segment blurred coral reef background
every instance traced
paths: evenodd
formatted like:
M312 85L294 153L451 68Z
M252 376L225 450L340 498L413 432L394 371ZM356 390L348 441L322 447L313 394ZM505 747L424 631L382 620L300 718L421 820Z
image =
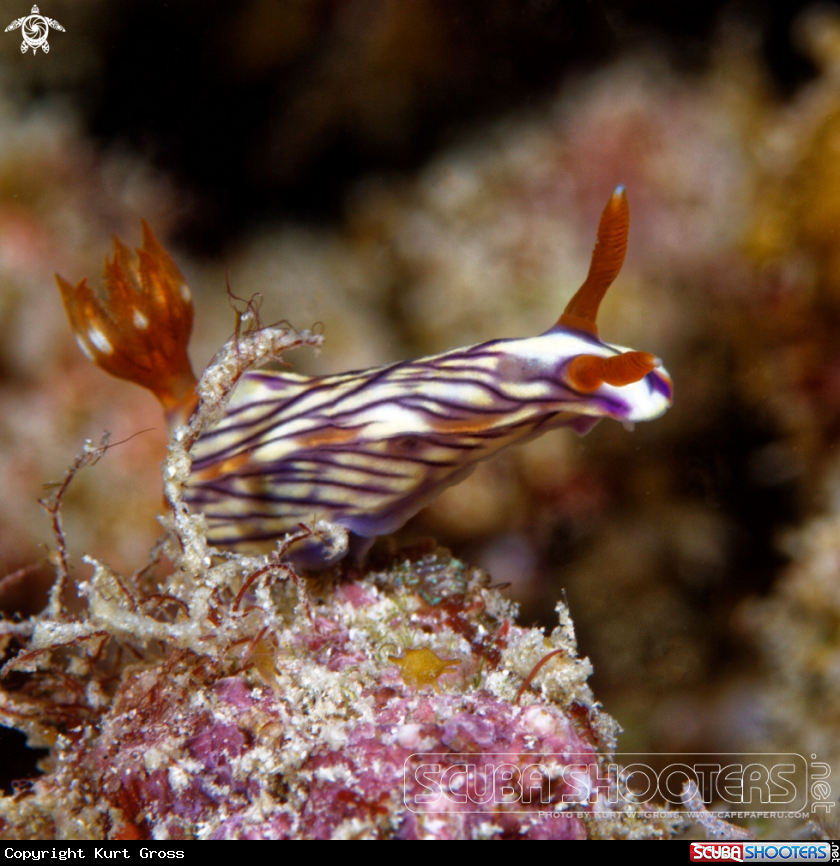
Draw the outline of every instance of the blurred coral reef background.
M60 477L85 438L129 439L79 475L66 499L65 526L77 579L89 577L84 552L128 572L141 565L157 535L165 430L154 398L93 368L73 342L51 273L96 279L112 233L139 245L139 217L146 218L179 264L196 298L193 362L199 370L234 329L224 279L240 297L262 294L262 317L307 328L320 321L327 341L320 356L289 357L301 372L337 372L549 328L585 275L600 209L616 183L627 185L632 217L628 259L599 319L604 340L659 354L675 379L676 405L664 418L630 432L606 421L584 439L560 430L487 464L420 514L383 550L431 536L509 587L526 624L555 625L554 604L565 593L583 653L593 661L593 693L625 728L619 751L720 753L767 749L813 752L840 772L840 339L840 6L698 4L687 18L663 3L484 0L253 0L240 4L53 1L42 9L67 29L50 35L50 54L20 55L18 33L0 38L0 576L35 567L0 583L0 609L27 616L44 606L49 578L49 526L37 503L46 483ZM0 736L5 784L34 769L17 734ZM8 19L28 11L5 4Z

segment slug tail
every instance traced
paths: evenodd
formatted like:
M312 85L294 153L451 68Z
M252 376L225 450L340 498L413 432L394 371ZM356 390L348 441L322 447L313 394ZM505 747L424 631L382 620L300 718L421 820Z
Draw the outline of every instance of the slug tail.
M624 187L620 185L612 194L602 214L588 274L586 280L567 305L557 324L598 335L596 320L601 301L620 271L626 254L629 229L629 206Z
M162 404L170 425L186 422L197 404L196 381L187 352L193 319L193 310L190 292L176 265L157 240L148 225L143 221L143 247L133 252L115 236L113 260L105 259L102 287L98 292L89 287L84 279L75 286L56 274L56 279L69 320L80 348L99 367L114 376L132 381L152 391Z

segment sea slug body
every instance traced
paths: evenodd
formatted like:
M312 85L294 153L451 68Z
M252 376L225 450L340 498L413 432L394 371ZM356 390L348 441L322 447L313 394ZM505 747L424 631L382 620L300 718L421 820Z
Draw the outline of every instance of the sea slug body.
M186 501L206 516L211 543L221 546L248 546L277 540L303 522L324 519L340 524L361 542L394 531L449 486L462 480L481 462L513 444L527 441L551 429L569 425L582 436L605 416L628 424L657 418L672 404L672 381L655 356L602 342L595 322L600 301L621 268L627 244L630 211L621 186L612 195L602 216L588 277L555 326L537 337L497 340L371 370L314 378L286 372L254 371L243 375L220 421L196 442ZM135 264L124 246L117 245L113 264L106 262L104 302L82 282L75 287L57 278L80 347L102 368L150 388L159 397L173 425L195 408L194 379L185 353L193 311L182 276L144 223L144 245ZM315 537L295 551L295 560L307 567L330 565Z

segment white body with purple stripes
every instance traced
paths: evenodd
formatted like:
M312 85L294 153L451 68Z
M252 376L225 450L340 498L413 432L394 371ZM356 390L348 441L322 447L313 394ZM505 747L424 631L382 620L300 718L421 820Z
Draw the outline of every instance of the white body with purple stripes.
M193 471L186 499L207 517L210 542L226 547L275 541L302 523L325 518L366 539L396 530L447 487L465 478L478 464L504 448L565 425L583 435L604 417L628 423L658 418L671 405L672 387L667 372L659 366L636 382L619 387L603 384L590 394L576 391L565 374L569 361L581 355L616 356L628 350L601 342L597 337L559 325L537 337L495 341L367 371L316 378L287 373L257 372L247 374L236 389L223 420L202 436L193 449ZM305 566L325 565L314 544L296 557Z

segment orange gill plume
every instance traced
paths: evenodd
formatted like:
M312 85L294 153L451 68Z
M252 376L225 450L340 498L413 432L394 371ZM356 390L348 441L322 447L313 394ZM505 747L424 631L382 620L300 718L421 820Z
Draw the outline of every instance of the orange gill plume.
M163 406L170 426L187 421L197 404L196 381L187 352L193 319L193 308L189 289L179 270L146 223L142 221L143 247L133 252L115 237L113 261L105 260L101 291L93 290L83 278L75 287L56 274L56 280L77 342L84 353L101 368L114 376L132 381L152 391Z
M623 186L618 186L612 194L601 216L595 245L587 278L567 305L556 325L588 333L598 338L597 315L601 301L621 270L627 249L630 217L628 200ZM580 355L571 362L566 373L569 383L577 390L584 393L593 392L604 384L621 387L641 380L657 366L659 360L648 352L627 352L621 355L607 358L594 355Z

